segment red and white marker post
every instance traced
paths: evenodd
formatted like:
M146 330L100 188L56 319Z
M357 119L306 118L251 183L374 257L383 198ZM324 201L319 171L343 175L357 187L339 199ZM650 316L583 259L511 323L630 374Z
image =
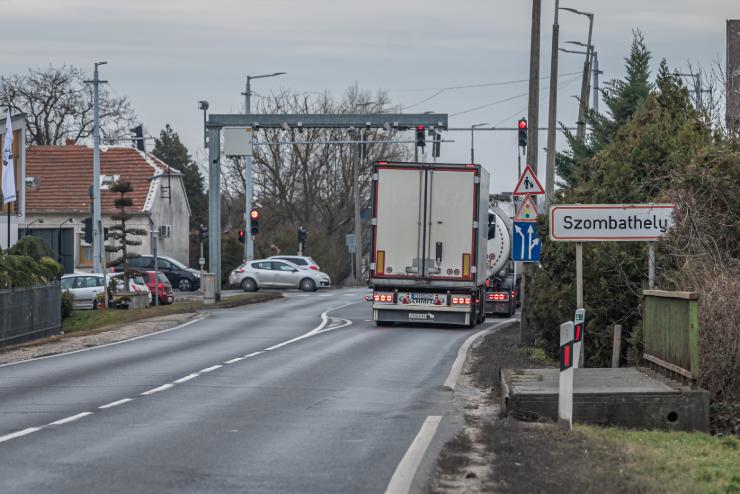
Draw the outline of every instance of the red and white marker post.
M574 332L573 365L575 369L584 366L581 362L581 358L583 353L582 345L585 331L585 309L580 308L575 311L574 328Z
M558 416L558 422L561 427L568 431L572 431L573 407L573 378L574 370L573 366L574 356L574 324L572 320L560 325L560 362L559 385Z

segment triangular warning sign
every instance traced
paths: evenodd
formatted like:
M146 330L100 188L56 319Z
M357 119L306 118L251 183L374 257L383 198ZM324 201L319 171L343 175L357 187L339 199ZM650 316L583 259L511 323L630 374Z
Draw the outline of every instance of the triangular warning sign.
M527 195L519 208L516 213L514 220L516 222L537 222L538 211L534 199L531 195Z
M527 165L516 186L513 195L544 194L545 192L536 175L530 166L531 165Z

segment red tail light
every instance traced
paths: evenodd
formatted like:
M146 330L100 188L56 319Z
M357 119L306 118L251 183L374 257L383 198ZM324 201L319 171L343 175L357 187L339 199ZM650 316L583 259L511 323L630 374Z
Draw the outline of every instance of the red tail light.
M158 286L158 290L163 291L164 291L165 287L164 289L164 285L163 283L159 283Z
M489 300L496 301L508 301L509 299L509 294L505 292L497 292L495 293L490 293L488 297Z
M455 305L470 305L472 301L472 298L468 296L453 296L452 299L452 304Z
M310 265L309 268L310 269L315 271L319 271L319 270L318 266L314 265Z
M393 294L375 293L373 296L373 300L376 302L380 302L389 303L393 301Z

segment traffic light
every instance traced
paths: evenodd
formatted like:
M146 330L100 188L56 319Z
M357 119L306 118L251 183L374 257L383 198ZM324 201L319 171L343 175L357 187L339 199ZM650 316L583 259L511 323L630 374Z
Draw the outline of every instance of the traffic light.
M527 121L524 117L518 121L518 142L520 147L526 147L528 139L528 132Z
M440 157L441 139L441 134L438 132L434 132L433 141L432 151L432 155L435 159Z
M250 212L250 221L251 227L250 231L253 236L259 234L259 222L261 215L259 209L253 208Z
M301 226L298 230L298 242L300 243L304 243L306 239L308 232L308 231Z
M134 139L136 148L140 151L146 151L145 144L143 133L143 126L144 125L141 124L129 130L134 134Z
M91 217L87 217L83 219L83 230L84 238L85 242L89 244L93 244L93 227L92 223L93 221Z
M244 243L245 241L245 231L242 229L241 228L238 232L238 239L240 243Z
M423 125L417 125L416 128L416 136L415 138L416 146L421 147L425 147L425 126Z
M208 239L208 228L201 224L198 226L199 234L199 240L202 241Z

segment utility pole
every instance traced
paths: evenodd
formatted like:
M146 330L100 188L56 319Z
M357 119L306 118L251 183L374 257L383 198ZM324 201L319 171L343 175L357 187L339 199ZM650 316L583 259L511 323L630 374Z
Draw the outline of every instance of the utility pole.
M93 224L93 272L98 273L102 273L102 235L100 189L100 135L99 112L99 84L108 82L99 79L99 74L98 67L107 64L107 62L94 62L94 77L92 81L84 81L93 84L93 176L92 190L93 212L92 218Z
M599 93L600 89L599 84L599 74L604 73L599 70L598 57L598 53L594 50L592 55L593 65L593 79L594 81L593 90L592 107L595 113L599 113L599 101L600 97Z
M247 261L253 260L254 256L254 251L253 236L251 232L251 222L250 213L252 208L253 186L252 156L247 154L244 158L245 168L245 180L246 184L245 191L245 231L244 256ZM245 97L245 109L244 113L247 115L251 114L251 80L261 78L273 77L286 74L285 72L276 72L276 73L253 76L247 75L245 92L241 94Z
M539 127L538 121L539 109L539 82L541 13L541 0L533 0L532 7L532 15L530 59L529 89L528 112L528 125L535 130L529 137L529 141L527 149L527 162L536 174L538 169L538 134L537 130Z
M551 70L549 92L548 127L547 142L546 175L545 214L547 215L554 191L554 184L556 148L557 102L557 91L558 71L559 25L558 21L559 7L559 0L555 0L555 6L554 19L552 35Z
M592 43L593 20L594 18L593 14L586 14L589 20L589 27L587 44L586 49L586 58L584 62L584 66L580 99L576 136L578 140L583 141L585 140L586 128L586 115L588 111L588 99L590 72L590 62L591 52L593 48Z
M354 224L355 246L355 285L360 287L362 278L362 242L361 219L361 211L360 198L361 200L359 177L359 169L365 158L366 145L360 144L359 146L358 159L353 160L353 183L354 205ZM360 130L360 140L365 142L366 138L364 131Z

